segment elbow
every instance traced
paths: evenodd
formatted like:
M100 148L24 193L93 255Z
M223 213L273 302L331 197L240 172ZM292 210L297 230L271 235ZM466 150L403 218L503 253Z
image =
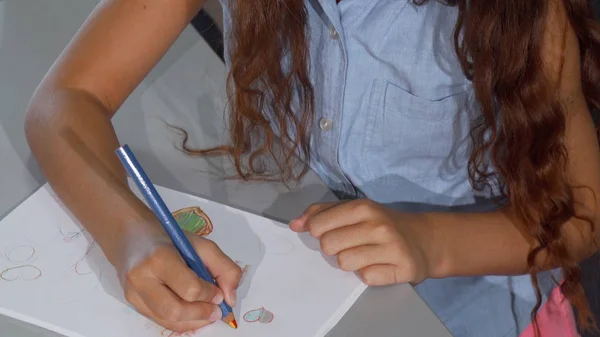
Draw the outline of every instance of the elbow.
M30 105L26 111L25 115L24 128L24 133L29 146L33 152L34 146L36 139L40 137L40 134L43 129L42 114L40 110Z
M580 249L575 249L575 258L578 262L582 262L597 253L600 247L597 243L600 243L600 230L599 226L598 215L594 214L586 219L577 219L576 222L580 224L574 232L577 233L571 237L573 240Z
M32 98L26 112L24 126L24 133L32 153L37 157L42 154L55 153L68 135L74 133L90 133L100 122L110 124L110 119L114 113L94 95L84 90L54 85L42 85L41 89L38 89Z
M578 262L580 262L592 256L600 250L600 205L597 197L599 189L597 184L590 182L582 185L589 187L575 189L575 195L576 199L574 212L574 216L565 224L563 234L562 234L566 241L572 243L571 247L572 255Z
M596 211L595 213L594 211L594 216L590 223L592 228L592 234L590 235L592 238L591 242L590 247L591 250L590 255L592 255L596 253L600 250L600 212Z
M33 107L29 107L26 111L25 115L24 128L25 135L27 140L30 141L34 140L39 133L42 129L43 123L42 119L43 114L40 110Z
M557 242L566 249L566 255L564 250L559 254L557 250L553 250L553 254L554 258L559 258L560 261L579 264L595 254L599 249L598 242L600 242L600 230L596 216L590 212L586 212L586 214L579 214L573 217L568 221L563 224L560 237ZM551 262L554 268L556 262ZM550 261L542 262L544 265Z
M64 123L67 119L68 107L61 101L60 97L62 90L54 86L42 84L33 95L25 112L24 125L24 133L28 144L33 154L37 155L39 151L54 144L53 139L57 138L59 133L58 128L60 123Z
M590 240L588 240L589 254L586 258L591 256L597 253L600 249L600 204L598 204L596 189L593 193L593 198L591 199L596 202L590 203L593 206L588 209L590 209L588 219L586 222L589 229L589 236Z
M51 123L50 122L49 114L51 113L49 108L44 108L44 106L49 107L51 102L41 93L37 92L35 93L25 113L24 128L24 133L29 146L33 153L36 151L37 145L41 143L40 140L44 138L48 133L47 131Z

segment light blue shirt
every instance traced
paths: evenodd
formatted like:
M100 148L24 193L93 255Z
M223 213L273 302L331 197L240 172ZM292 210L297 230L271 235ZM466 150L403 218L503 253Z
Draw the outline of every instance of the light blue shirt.
M311 140L311 168L316 171L329 187L344 198L368 198L403 211L449 211L482 212L497 208L498 187L477 193L468 182L467 164L471 146L469 131L478 112L472 84L462 73L453 45L453 32L458 9L432 1L423 6L414 6L411 0L344 0L337 4L335 0L305 0L309 12L311 77L315 93L315 124ZM530 323L530 313L536 301L529 275L515 277L497 276L427 280L415 288L455 337L517 337ZM540 276L544 297L554 288L548 272ZM224 0L224 32L226 40L230 25L229 11ZM225 48L227 66L230 61Z

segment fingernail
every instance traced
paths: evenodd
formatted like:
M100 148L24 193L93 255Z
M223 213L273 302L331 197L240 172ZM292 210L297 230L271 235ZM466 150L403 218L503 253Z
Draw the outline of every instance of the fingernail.
M212 302L213 304L217 304L217 305L223 302L224 298L222 294L217 294L214 298Z
M221 319L222 315L222 313L220 309L218 309L212 313L209 318L209 321L214 322L215 322Z
M295 226L296 227L301 227L303 224L305 220L306 219L301 218L297 218L290 221L289 226L291 227Z

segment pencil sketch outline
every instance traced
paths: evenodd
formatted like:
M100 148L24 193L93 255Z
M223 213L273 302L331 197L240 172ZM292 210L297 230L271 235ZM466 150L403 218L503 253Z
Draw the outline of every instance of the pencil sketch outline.
M19 263L30 262L35 257L36 253L36 252L35 248L31 246L21 245L22 246L17 246L10 248L6 248L5 251L5 256L8 261L14 263ZM25 249L31 251L29 255L28 254L26 258L16 259L12 256L15 255L16 250L17 251L21 249Z
M240 285L243 284L252 266L241 261L237 260L233 261L240 267L242 272L239 283Z
M102 268L98 267L95 271L90 267L89 273L87 270L82 271L83 264L87 261L88 256L92 253L96 245L95 241L91 241L87 246L85 252L76 262L72 264L66 269L64 269L59 277L52 281L61 285L61 289L66 284L71 284L75 287L67 293L57 292L52 295L52 302L62 305L81 301L84 298L95 292L102 285L103 273ZM81 281L81 278L88 278L88 281Z
M90 255L96 244L95 240L91 242L86 250L85 254L74 264L72 265L70 269L75 272L76 275L83 276L93 274L93 273L90 269L90 271L86 273L80 272L79 268L82 262L86 262L86 258ZM100 271L98 274L98 278L100 279L101 273Z
M6 267L0 272L0 280L11 282L19 280L24 281L31 281L39 279L43 275L41 269L31 264L37 257L35 248L31 246L23 245L19 246L15 246L11 248L6 247L4 254L5 259L13 265ZM29 251L23 257L17 258L14 256L16 252L23 249ZM35 276L31 277L26 277L23 271L33 271ZM17 271L14 277L8 276Z
M70 231L65 233L62 229L59 222L58 224L57 222L57 227L59 232L63 239L62 240L67 243L71 242L83 236L86 231L86 229L85 228L78 231Z
M0 278L1 280L10 282L18 280L27 281L31 281L39 279L42 275L42 271L38 267L31 265L19 265L21 266L9 267L0 272ZM35 276L31 278L25 278L23 273L23 269L32 270L36 272ZM8 272L19 270L18 274L14 278L7 277Z

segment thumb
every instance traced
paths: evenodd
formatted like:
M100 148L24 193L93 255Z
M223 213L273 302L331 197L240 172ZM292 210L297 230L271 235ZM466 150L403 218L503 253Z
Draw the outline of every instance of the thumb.
M213 241L199 237L193 237L193 243L196 250L205 264L209 271L215 279L219 287L223 291L225 301L231 306L235 306L236 302L236 291L239 285L242 274L241 268L222 251Z

